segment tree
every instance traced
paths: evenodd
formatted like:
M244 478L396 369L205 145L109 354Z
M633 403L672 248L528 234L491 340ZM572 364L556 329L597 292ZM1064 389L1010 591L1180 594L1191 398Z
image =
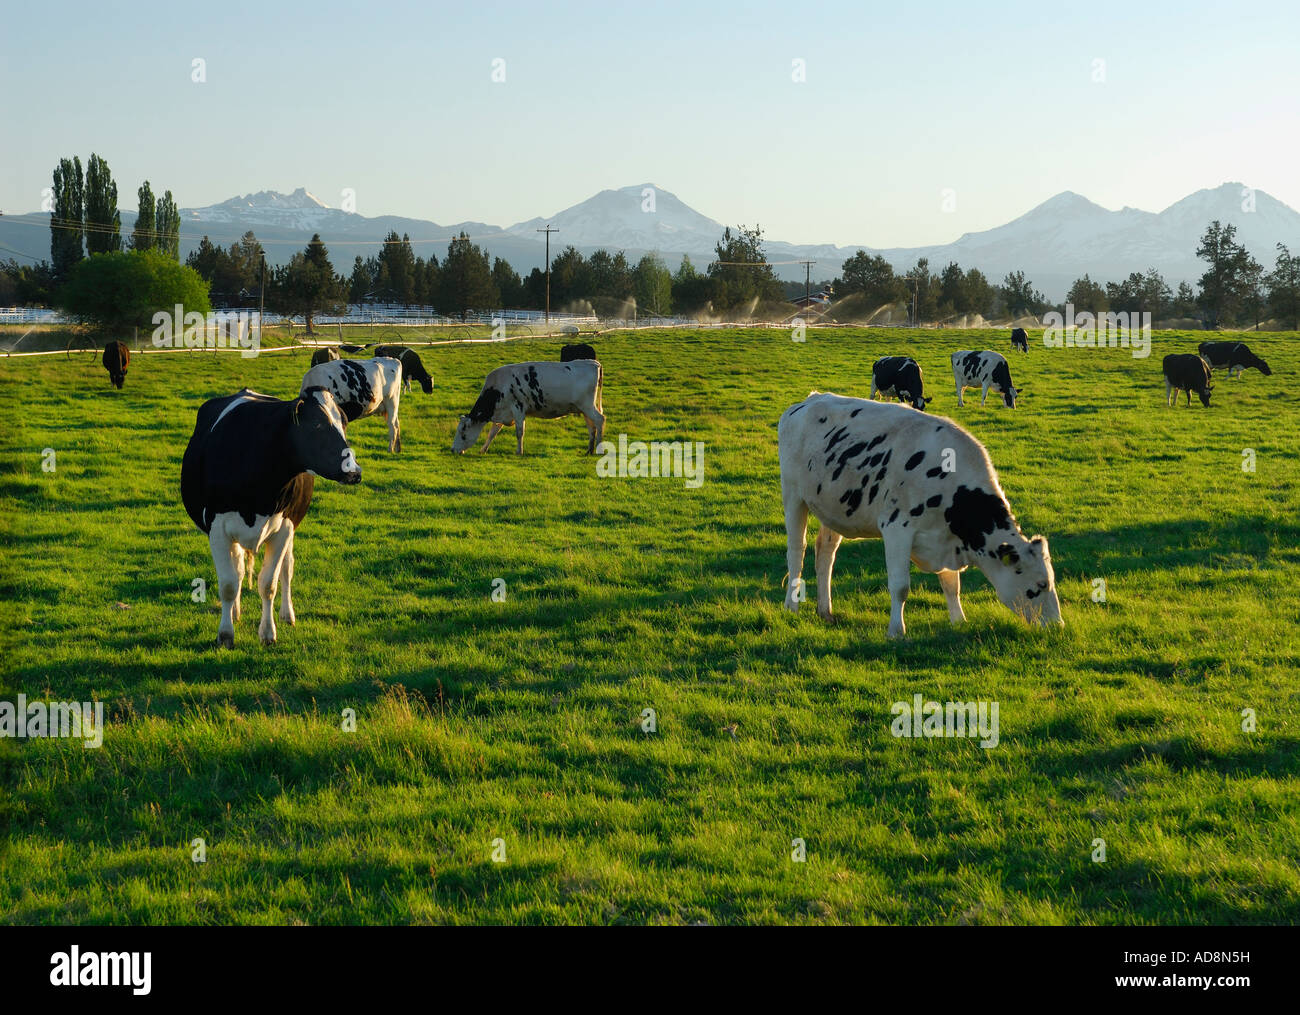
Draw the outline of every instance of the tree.
M633 270L633 295L640 311L662 316L671 312L673 297L673 278L658 253L651 252L644 255Z
M61 159L53 174L54 205L51 220L51 263L55 278L60 281L68 277L73 267L84 257L83 233L84 180L79 156L71 159Z
M1269 303L1274 314L1285 323L1289 322L1291 330L1300 330L1300 256L1293 256L1286 245L1279 242L1275 245L1278 253L1274 269L1266 278Z
M864 250L859 250L842 264L840 280L835 283L835 291L841 298L860 293L868 306L879 306L904 299L904 285L895 275L892 265L880 255L869 256ZM910 301L910 285L906 297Z
M938 315L938 306L939 278L929 273L928 258L918 258L917 264L902 277L904 297L915 300L915 310L912 323L917 324L923 321L933 321Z
M1178 318L1190 317L1196 311L1196 293L1188 282L1182 281L1179 286L1172 300L1169 310L1171 316Z
M164 311L171 315L178 304L185 312L209 313L208 285L192 268L180 265L175 259L161 252L132 250L97 254L76 264L57 293L56 302L61 310L80 321L112 334L122 334L132 327L149 328L155 312Z
M1096 315L1111 309L1106 290L1102 285L1091 280L1087 273L1080 278L1075 280L1066 294L1066 302L1072 305L1076 311L1085 311Z
M169 189L161 199L156 202L155 215L155 235L154 248L160 250L179 261L179 232L180 220L179 211Z
M230 247L230 258L237 280L237 292L242 291L250 292L261 289L265 252L263 246L257 239L253 231L247 230L239 241Z
M137 250L151 250L156 246L155 199L149 181L145 180L138 190L138 212L131 239L131 248Z
M965 287L970 312L977 312L984 316L991 316L994 311L994 304L997 297L996 289L982 272L977 269L973 268L967 271Z
M119 251L122 247L120 213L118 207L118 191L107 163L93 152L87 164L85 182L85 235L87 251L91 254Z
M289 263L276 270L273 281L267 286L267 303L275 311L290 316L300 316L304 318L308 335L313 333L314 317L327 313L341 313L345 308L346 282L335 275L328 256L328 252L319 235L315 234L305 250L294 254Z
M1219 220L1213 220L1203 235L1196 255L1210 265L1199 281L1199 303L1205 314L1205 325L1211 328L1221 327L1225 323L1232 323L1248 297L1248 293L1257 265L1243 246L1235 242L1236 227L1232 224L1222 225Z
M0 306L48 306L55 288L55 280L50 262L42 261L32 265L20 265L14 258L0 263Z
M375 281L375 291L381 299L407 306L413 303L416 285L415 272L415 257L407 234L399 237L396 231L390 231L386 237L378 255L379 271Z
M553 259L551 270L551 301L553 306L565 304L575 300L586 298L590 295L592 288L588 265L582 254L574 246L569 245Z
M939 305L939 315L944 317L957 313L966 313L971 309L966 288L966 275L956 262L951 262L940 272L937 298Z
M348 286L348 301L352 304L361 304L370 296L374 283L374 278L361 256L356 255Z
M767 259L763 244L761 226L749 229L740 224L734 234L730 227L726 227L722 238L715 246L716 260L709 265L708 274L714 284L713 301L719 309L732 309L752 305L762 301L781 301L782 287Z
M524 302L524 286L522 280L507 261L499 257L494 260L492 271L492 281L498 291L500 307L505 308L517 308Z
M713 297L713 280L706 275L699 274L688 256L684 255L672 282L672 299L675 306L681 309L692 310L702 310L710 305Z
M439 311L445 314L456 313L463 321L470 310L490 310L498 306L500 297L493 280L488 254L471 241L463 231L449 243L447 255L441 267Z
M1039 314L1045 308L1046 302L1042 294L1035 290L1030 282L1020 270L1006 274L1001 288L1008 312L1014 319L1026 314Z

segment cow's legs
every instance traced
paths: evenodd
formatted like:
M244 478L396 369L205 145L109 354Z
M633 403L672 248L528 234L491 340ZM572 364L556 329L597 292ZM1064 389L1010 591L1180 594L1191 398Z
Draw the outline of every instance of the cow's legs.
M238 623L241 616L241 599L246 570L246 559L250 569L252 565L252 556L237 542L230 547L231 565L235 575L236 592L232 609L232 623Z
M877 392L877 381L873 371L873 373L869 398L869 399L874 400Z
M481 453L486 453L490 445L505 424L502 423L493 423L489 431L489 434Z
M1176 392L1169 380L1166 377L1166 406L1170 407L1172 403L1171 398L1176 398Z
M960 572L955 570L947 569L936 573L947 601L950 620L953 624L963 623L966 619L960 600Z
M385 409L385 417L388 425L390 446L390 452L395 453L400 453L401 448L400 425L398 418L397 410L395 408L391 410Z
M787 589L785 599L785 607L792 612L797 612L800 604L803 600L803 584L801 575L806 547L806 532L808 517L807 505L796 494L788 493L783 497L787 538Z
M523 443L525 428L525 417L520 416L516 418L517 450L517 455L523 455Z
M989 389L990 385L986 384L982 386L982 392L981 399L980 403L981 407L984 407Z
M891 608L890 622L887 634L889 638L900 638L905 634L904 609L910 590L910 577L912 536L907 530L891 526L883 535Z
M964 406L964 401L963 397L964 387L960 382L956 382L956 391L957 403L959 407Z
M259 627L259 637L264 645L274 644L276 640L276 632L273 608L273 601L276 593L281 565L286 551L291 548L293 526L286 521L273 533L267 538L267 548L262 569L258 578L259 591L262 603L262 612Z
M834 562L837 550L844 537L823 523L819 528L815 544L815 564L818 587L818 602L817 611L819 616L828 621L833 621L831 597L831 581Z
M221 606L221 614L217 642L218 647L234 648L234 622L238 614L238 600L242 580L235 563L235 554L239 552L241 559L243 551L229 537L219 530L219 525L213 528L209 534L211 552L218 579L218 589Z
M243 552L246 557L246 567L241 570L241 574L246 573L247 577L247 586L250 591L254 588L254 576L256 569L256 553L247 549L242 547L242 544L236 544Z
M603 440L603 431L606 418L601 409L596 405L591 411L591 415L583 414L587 420L590 433L588 452L590 454L595 452L596 445Z
M279 613L280 619L293 627L296 623L296 615L293 607L291 595L291 586L294 570L294 530L290 527L286 543L286 547L280 571L280 578L282 582L281 605Z

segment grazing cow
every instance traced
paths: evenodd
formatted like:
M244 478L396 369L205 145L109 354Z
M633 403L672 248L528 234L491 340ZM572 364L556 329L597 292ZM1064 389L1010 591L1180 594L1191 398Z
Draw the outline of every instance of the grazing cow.
M924 397L922 370L918 363L910 357L893 356L881 358L872 365L871 399L875 398L877 391L888 398L897 398L901 401L909 403L918 410L924 410L926 404L934 399Z
M258 581L262 608L259 635L264 645L276 642L276 628L272 610L278 584L284 580L279 618L292 626L296 620L291 597L294 535L310 507L315 475L350 485L361 481L361 471L347 442L342 412L327 388L310 387L295 399L284 401L248 390L205 402L199 409L195 429L184 454L181 471L181 494L186 511L208 539L218 578L221 611L217 647L234 646L234 624L240 617L240 595L246 565L251 569L257 549L267 547Z
M1028 339L1027 332L1022 328L1014 328L1011 334L1011 343L1013 348L1024 353L1028 353Z
M412 381L418 382L425 394L432 394L433 382L417 353L407 347L398 345L380 345L375 347L375 356L398 359L402 366L403 377L405 390L410 392Z
M981 352L965 351L954 352L951 359L956 386L958 407L964 405L963 391L970 386L982 388L981 405L983 407L990 389L1002 395L1005 406L1015 408L1018 391L1013 385L1007 361L1001 354L990 350Z
M302 392L313 386L324 387L331 391L348 422L382 412L388 424L390 452L399 453L401 449L400 426L398 418L402 377L402 367L399 361L391 358L380 357L367 360L339 360L314 366L305 374L301 388Z
M544 362L528 362L502 366L490 372L470 413L460 416L452 447L453 452L462 453L476 442L484 426L490 422L492 426L483 449L484 454L503 426L512 424L516 427L517 453L522 454L526 416L551 419L579 412L584 416L589 433L588 453L593 453L603 434L605 419L602 402L603 367L596 360L579 360L568 363Z
M566 344L561 348L560 362L569 362L582 359L591 360L597 360L596 352L591 345L583 343L576 344Z
M1016 522L985 449L973 436L949 419L921 415L902 406L815 392L783 413L778 424L779 463L788 546L788 589L784 605L795 612L803 598L802 571L809 511L821 522L815 544L818 614L832 621L831 575L837 548L843 538L883 538L891 603L889 638L905 635L903 613L910 586L910 562L939 577L953 624L966 620L960 601L960 571L973 564L985 573L1001 601L1024 620L1041 625L1062 623L1053 568L1044 536L1024 537Z
M1204 406L1208 407L1210 403L1211 379L1211 371L1207 362L1198 355L1190 354L1171 354L1163 358L1162 368L1166 384L1166 401L1167 407L1175 403L1178 391L1182 390L1186 393L1188 406L1190 406L1190 395L1195 390Z
M109 374L111 383L118 389L122 389L127 371L130 357L129 349L125 344L119 341L110 341L105 345L101 362Z
M1265 361L1253 353L1244 342L1203 342L1198 347L1200 355L1209 365L1211 370L1227 368L1229 379L1235 373L1239 376L1246 368L1256 368L1267 377L1273 373Z
M311 366L315 366L340 359L340 355L335 347L325 347L315 351L311 358Z

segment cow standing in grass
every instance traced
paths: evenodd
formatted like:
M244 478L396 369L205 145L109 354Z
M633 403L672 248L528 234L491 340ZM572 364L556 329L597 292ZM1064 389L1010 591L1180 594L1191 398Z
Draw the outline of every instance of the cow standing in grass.
M594 453L597 443L602 439L605 420L602 402L603 369L596 360L578 360L567 364L548 361L518 363L500 367L489 373L474 405L467 414L460 417L452 446L453 452L463 453L476 442L484 426L491 423L491 430L482 450L485 454L495 437L504 426L513 424L516 429L517 453L522 454L526 418L530 416L551 419L579 413L584 416L589 434L588 453Z
M1011 344L1014 349L1023 353L1028 353L1028 337L1025 328L1014 328L1011 334Z
M836 553L842 539L882 537L891 599L889 638L905 635L903 612L910 588L910 563L938 576L953 624L966 620L960 601L960 572L972 564L982 570L1005 605L1030 624L1062 624L1053 568L1044 536L1025 537L1015 521L984 446L952 420L917 413L908 407L814 392L782 414L778 426L781 487L787 534L788 609L796 612L803 597L802 571L809 512L821 522L815 544L818 614L832 621L831 576Z
M964 406L963 391L969 387L977 387L982 389L980 405L984 406L988 392L992 390L1001 395L1006 407L1015 408L1018 392L1012 381L1007 360L1000 354L989 349L981 352L959 351L952 354L951 361L955 380L958 406Z
M1264 376L1271 376L1272 371L1265 361L1253 353L1244 342L1203 342L1198 347L1199 354L1209 365L1212 371L1216 369L1227 369L1229 379L1235 374L1239 376L1248 368L1258 369Z
M127 371L130 357L129 349L125 344L119 341L110 341L105 345L102 358L102 364L109 374L111 384L118 389L122 389Z
M311 357L311 366L315 366L340 359L338 351L333 347L327 347L316 350Z
M401 363L405 391L410 392L413 381L420 384L422 390L427 394L432 394L433 382L417 353L407 347L398 345L380 345L375 347L375 356L397 359Z
M361 481L361 471L347 442L342 413L329 390L312 386L295 399L284 401L245 389L236 394L208 401L199 408L195 429L184 454L181 471L181 494L185 509L198 528L207 535L217 575L221 609L217 647L234 647L234 625L240 618L240 594L246 567L251 568L257 551L265 546L265 559L257 581L263 608L258 633L264 645L276 642L273 603L279 583L284 582L279 618L292 626L296 621L291 595L294 537L309 508L315 475L350 485Z
M1212 389L1210 368L1208 363L1198 355L1190 354L1171 354L1163 358L1162 369L1166 385L1166 403L1168 407L1176 403L1178 391L1185 391L1189 407L1191 392L1197 392L1203 406L1210 406L1210 393Z
M398 417L402 379L402 366L398 360L380 357L367 360L339 360L312 367L304 377L301 390L319 386L330 390L348 422L378 413L383 415L388 423L390 452L397 453L401 450L400 425Z
M563 345L561 349L560 362L570 362L581 359L596 360L597 356L595 350L590 344L581 343Z
M923 395L923 379L921 366L911 357L892 356L879 359L873 364L870 398L874 399L878 391L887 398L897 398L922 411L932 399Z

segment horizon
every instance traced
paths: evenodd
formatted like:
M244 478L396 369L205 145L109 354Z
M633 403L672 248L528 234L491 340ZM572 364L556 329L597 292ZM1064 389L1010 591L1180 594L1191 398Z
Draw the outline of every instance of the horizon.
M1044 12L1020 1L989 14L944 4L927 14L924 37L904 10L865 13L834 3L817 21L836 26L811 39L772 30L790 19L776 4L745 7L746 19L669 3L652 16L573 2L548 11L397 11L365 16L330 1L306 24L294 13L238 3L179 25L159 3L130 25L85 2L10 14L11 37L34 40L0 66L0 85L43 97L39 107L7 111L6 126L26 139L0 180L0 208L21 215L37 208L59 157L100 153L115 174L121 208L128 211L144 178L186 208L208 207L248 193L305 189L333 209L351 189L357 214L509 226L554 214L631 180L662 181L690 207L725 225L761 225L766 236L788 243L880 248L935 246L1001 225L1068 191L1108 210L1162 210L1197 191L1240 180L1294 208L1300 207L1300 182L1289 168L1300 148L1300 114L1288 101L1296 86L1289 47L1300 13L1278 2L1233 13L1230 33L1213 7L1095 5L1086 12ZM117 74L112 93L88 91L86 82ZM58 52L41 43L51 19L59 22ZM742 59L686 59L707 47ZM451 53L438 44L445 37L465 42Z

